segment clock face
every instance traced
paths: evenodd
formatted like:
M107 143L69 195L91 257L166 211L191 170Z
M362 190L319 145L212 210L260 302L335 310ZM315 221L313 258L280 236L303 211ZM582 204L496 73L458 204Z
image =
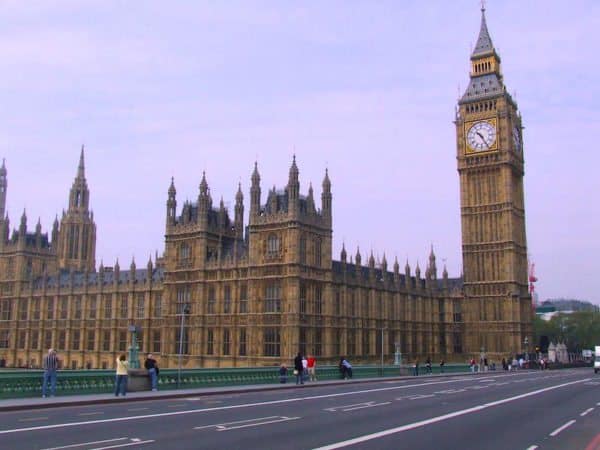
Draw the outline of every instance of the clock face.
M481 121L474 123L468 131L467 136L467 144L472 150L478 152L491 150L496 140L496 130L493 124L487 121Z
M515 126L512 131L513 140L514 148L516 152L520 152L522 148L522 145L519 128Z

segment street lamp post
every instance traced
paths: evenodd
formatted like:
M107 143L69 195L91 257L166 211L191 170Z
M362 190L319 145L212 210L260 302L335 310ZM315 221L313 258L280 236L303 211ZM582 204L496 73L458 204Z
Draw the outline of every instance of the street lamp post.
M526 352L526 361L529 361L529 341L528 337L525 337L524 340L524 344Z
M383 327L381 329L381 374L382 378L384 374L384 332L386 329L387 328Z
M189 304L185 304L181 312L180 330L180 334L179 339L180 339L179 346L178 365L177 384L177 390L180 386L181 376L181 368L182 358L183 346L184 324L184 319L186 315L190 313L190 308Z

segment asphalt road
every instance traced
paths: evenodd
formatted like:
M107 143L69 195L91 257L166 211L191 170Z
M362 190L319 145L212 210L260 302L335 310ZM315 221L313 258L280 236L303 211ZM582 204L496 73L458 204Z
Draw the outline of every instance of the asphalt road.
M75 449L79 450L121 448L166 449L331 449L340 448L363 449L535 449L600 449L600 379L589 368L557 371L505 373L501 372L445 377L425 377L357 384L353 383L287 390L193 397L151 401L27 410L0 413L0 449Z

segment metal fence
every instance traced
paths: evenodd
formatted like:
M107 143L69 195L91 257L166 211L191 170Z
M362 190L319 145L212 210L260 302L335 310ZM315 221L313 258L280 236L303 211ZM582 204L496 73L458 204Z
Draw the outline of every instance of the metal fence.
M279 367L255 367L257 368L195 369L182 369L179 389L248 385L271 384L280 384ZM114 370L60 370L57 377L56 396L110 393L114 390L115 374ZM0 399L35 397L41 395L43 370L7 370L0 372ZM366 378L389 377L413 374L413 368L409 366L390 366L362 365L353 367L353 378ZM159 390L177 390L178 369L161 369L159 377ZM342 379L338 366L318 366L316 370L317 380L329 380ZM469 371L468 364L447 364L444 371L448 373ZM294 378L293 371L288 370L287 382L293 382ZM431 368L434 375L440 372L439 366L435 366ZM423 365L419 371L421 375L427 374Z

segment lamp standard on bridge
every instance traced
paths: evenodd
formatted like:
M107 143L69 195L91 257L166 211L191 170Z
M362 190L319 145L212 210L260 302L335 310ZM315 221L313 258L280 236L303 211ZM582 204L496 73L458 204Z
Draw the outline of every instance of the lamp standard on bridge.
M185 316L190 313L190 304L184 304L182 310L180 314L181 318L180 325L179 348L178 362L177 385L178 390L180 386L181 376L181 369L183 348L184 326Z

